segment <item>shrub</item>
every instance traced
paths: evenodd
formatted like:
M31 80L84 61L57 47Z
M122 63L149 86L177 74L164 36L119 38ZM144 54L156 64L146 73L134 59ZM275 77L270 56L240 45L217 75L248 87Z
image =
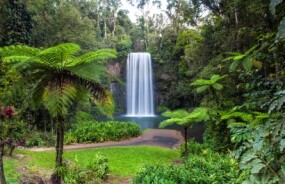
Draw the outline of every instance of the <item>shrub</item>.
M109 172L108 159L104 157L99 154L96 154L91 160L85 169L78 166L78 161L75 162L77 163L73 163L69 161L65 161L64 166L60 168L59 167L58 173L63 176L64 180L65 183L70 184L74 184L99 183L103 183L103 180L107 178L106 177Z
M205 144L200 144L194 141L195 140L186 141L188 142L187 146L189 155L190 154L198 154L202 153L205 150L209 149L209 146ZM182 154L186 151L184 150L185 148L183 143L180 147L180 148L181 157L185 155Z
M50 146L54 146L56 141L55 140L55 135L49 132L41 132L33 130L28 133L29 134L26 139L26 146L28 147L39 146L37 147Z
M121 122L115 121L101 122L87 121L86 121L76 124L70 131L66 133L65 138L65 144L78 143L94 142L115 141L139 136L141 133L140 127L136 124L129 122Z
M174 183L185 184L192 184L200 183L198 184L219 183L228 183L237 184L241 183L247 176L248 178L248 173L245 171L241 173L239 169L238 164L234 159L227 155L212 152L208 149L202 149L204 145L192 146L196 143L190 145L194 148L192 154L190 154L186 161L185 159L183 164L179 165L161 166L147 166L133 178L133 184L145 184L149 183L158 184L165 183L170 184Z

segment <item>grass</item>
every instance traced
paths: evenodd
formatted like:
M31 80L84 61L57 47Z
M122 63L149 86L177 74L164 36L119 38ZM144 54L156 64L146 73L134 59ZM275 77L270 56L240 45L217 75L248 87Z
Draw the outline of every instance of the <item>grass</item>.
M89 162L93 155L99 153L109 159L109 165L111 174L122 178L136 174L145 164L166 164L171 163L172 160L179 157L179 153L177 150L173 150L164 148L148 146L135 146L129 147L121 147L99 148L69 151L65 151L64 158L73 161L77 160L80 166L85 167ZM7 178L11 181L18 177L17 175L14 176L10 174L15 172L15 167L24 165L31 170L35 172L43 171L49 173L53 170L54 166L55 156L55 151L40 152L36 152L24 150L16 150L15 155L24 155L24 158L17 158L11 159L5 158L5 169Z

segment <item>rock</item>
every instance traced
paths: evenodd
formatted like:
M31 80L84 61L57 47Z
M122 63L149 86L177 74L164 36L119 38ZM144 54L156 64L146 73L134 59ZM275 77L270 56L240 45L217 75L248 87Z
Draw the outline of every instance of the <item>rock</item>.
M31 174L25 173L27 174L22 175L19 180L19 184L48 184L47 180L46 182L42 177L35 174Z

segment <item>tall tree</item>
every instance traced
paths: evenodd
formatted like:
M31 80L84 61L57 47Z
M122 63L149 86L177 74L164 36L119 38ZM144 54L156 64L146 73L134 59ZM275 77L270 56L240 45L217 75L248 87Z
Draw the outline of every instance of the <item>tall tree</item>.
M80 56L77 55L80 50L80 46L70 43L66 44L62 44L43 50L25 46L12 46L2 48L0 52L4 57L4 61L11 64L22 74L22 78L34 84L33 95L34 102L43 104L53 118L57 125L56 156L56 171L52 178L53 182L58 184L61 183L61 177L58 172L62 164L64 129L66 117L73 103L76 100L76 96L80 95L87 90L92 94L95 103L103 110L102 112L110 115L114 108L111 96L110 94L103 85L103 78L106 74L104 63L107 59L116 58L116 52L112 50L99 50L95 52L90 52Z
M2 32L3 35L2 40L2 45L21 44L29 44L31 40L31 38L32 22L31 17L26 8L26 5L23 0L4 0L3 5L0 9L1 12L2 10L3 17ZM1 46L1 41L0 44Z

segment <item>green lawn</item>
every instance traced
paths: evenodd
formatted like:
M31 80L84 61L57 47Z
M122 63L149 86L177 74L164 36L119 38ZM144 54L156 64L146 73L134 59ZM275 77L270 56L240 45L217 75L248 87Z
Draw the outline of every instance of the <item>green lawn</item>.
M72 151L65 151L64 158L74 161L77 160L79 165L83 167L87 165L94 154L99 153L109 159L109 163L110 169L111 174L120 177L133 176L144 164L166 164L170 163L173 159L179 157L179 152L176 150L167 149L158 147L144 146L134 146L130 147L122 147L100 148L88 149ZM13 174L15 167L24 165L34 172L45 171L52 171L54 164L55 156L55 152L51 151L43 152L35 152L23 150L16 150L15 155L24 155L24 157L17 158L11 159L5 158L5 168L7 178L9 181L13 181L11 179L17 178L17 175Z

